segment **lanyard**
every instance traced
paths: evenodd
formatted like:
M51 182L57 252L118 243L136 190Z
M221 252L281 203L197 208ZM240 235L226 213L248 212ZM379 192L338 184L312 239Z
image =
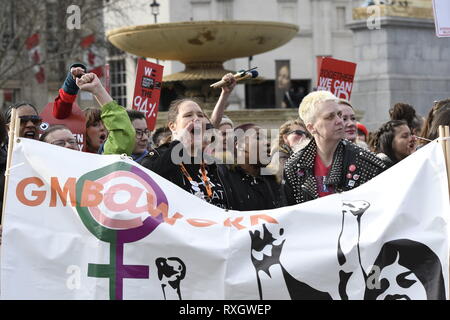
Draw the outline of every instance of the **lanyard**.
M201 168L202 178L203 181L207 192L208 198L211 198L213 194L212 191L211 185L207 177L207 176L204 163L202 163L200 167ZM185 177L191 182L194 180L192 178L185 167L183 163L182 162L179 166Z

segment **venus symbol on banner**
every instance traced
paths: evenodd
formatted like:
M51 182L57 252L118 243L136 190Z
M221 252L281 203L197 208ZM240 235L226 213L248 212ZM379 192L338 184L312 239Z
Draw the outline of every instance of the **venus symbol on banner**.
M149 279L149 267L141 265L123 265L124 244L139 241L151 233L164 221L163 216L156 208L167 208L168 204L166 196L156 183L140 169L124 162L119 162L83 175L77 182L77 198L82 199L81 204L77 202L77 211L86 228L95 236L102 241L110 243L110 264L88 264L88 277L109 278L110 288L110 299L123 300L123 278L144 279ZM89 187L89 196L82 194ZM101 196L103 189L103 199L100 204L98 200ZM145 203L139 207L137 203ZM157 212L154 216L151 212Z

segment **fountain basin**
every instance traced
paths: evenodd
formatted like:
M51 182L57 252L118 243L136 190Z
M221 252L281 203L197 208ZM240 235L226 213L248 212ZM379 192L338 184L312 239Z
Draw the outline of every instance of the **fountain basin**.
M299 29L297 25L276 22L258 21L241 21L232 20L228 21L196 21L142 25L119 28L107 32L107 38L115 47L138 56L167 60L177 60L186 64L194 62L223 62L231 59L250 56L269 51L285 44L298 33Z

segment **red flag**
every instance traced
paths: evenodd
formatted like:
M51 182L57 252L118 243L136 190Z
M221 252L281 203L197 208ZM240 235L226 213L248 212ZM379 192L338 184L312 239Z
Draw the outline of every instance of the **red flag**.
M43 67L41 65L39 68L39 73L38 71L35 75L35 79L36 77L37 82L41 84L41 83L45 82L45 72Z
M39 50L36 50L32 52L31 61L35 64L39 64L40 62L40 57Z
M37 33L35 33L26 40L26 44L27 50L29 50L33 48L38 45L40 40L39 39L39 34Z
M91 46L95 41L95 35L93 34L88 36L84 38L83 38L80 44L80 46L84 49L85 49Z

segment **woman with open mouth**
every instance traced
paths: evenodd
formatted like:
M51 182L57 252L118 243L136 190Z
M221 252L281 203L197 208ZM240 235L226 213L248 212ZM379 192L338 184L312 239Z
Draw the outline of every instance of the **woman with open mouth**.
M75 63L70 66L68 73L58 96L55 100L53 107L53 114L56 119L64 119L70 116L72 112L73 103L80 88L93 94L101 106L101 108L88 108L83 111L86 119L86 151L91 153L110 154L126 154L131 155L134 145L135 133L125 109L114 102L95 74L91 73L86 73L86 67L82 64ZM112 135L110 139L107 138Z
M5 114L6 127L9 132L9 126L11 119L11 115L12 109L17 109L17 115L20 119L20 123L19 136L20 137L38 140L39 139L40 131L39 127L42 122L42 119L39 115L36 107L32 104L28 102L21 102L13 105L8 108Z
M247 123L239 126L234 129L235 143L235 163L230 166L230 173L233 178L233 186L234 197L239 202L239 206L238 210L243 211L273 209L280 206L280 186L273 171L265 170L271 159L270 153L270 145L265 130L258 126L252 123Z
M224 209L237 209L237 203L233 197L232 188L230 184L230 175L227 168L224 164L220 164L205 151L207 145L205 137L207 127L212 125L197 102L190 99L173 100L169 108L167 125L172 134L171 142L162 145L151 152L142 160L141 164L188 192L211 204Z
M0 119L0 125L3 128L2 122L7 132L0 133L1 138L0 163L0 170L1 174L0 183L0 197L1 201L0 206L0 218L1 218L3 198L4 178L4 173L6 169L6 162L8 151L8 144L7 135L10 129L11 115L13 109L17 109L17 115L20 119L19 137L37 140L39 139L40 130L39 128L42 121L35 106L28 102L19 102L9 107L4 114L4 118Z
M382 125L375 134L372 147L374 151L378 153L378 157L384 160L390 166L394 165L408 156L416 150L416 137L411 132L406 121L402 120L391 120Z
M101 147L105 142L108 136L108 132L101 118L101 110L97 108L86 108L84 112L86 119L86 151L92 153L101 153Z

